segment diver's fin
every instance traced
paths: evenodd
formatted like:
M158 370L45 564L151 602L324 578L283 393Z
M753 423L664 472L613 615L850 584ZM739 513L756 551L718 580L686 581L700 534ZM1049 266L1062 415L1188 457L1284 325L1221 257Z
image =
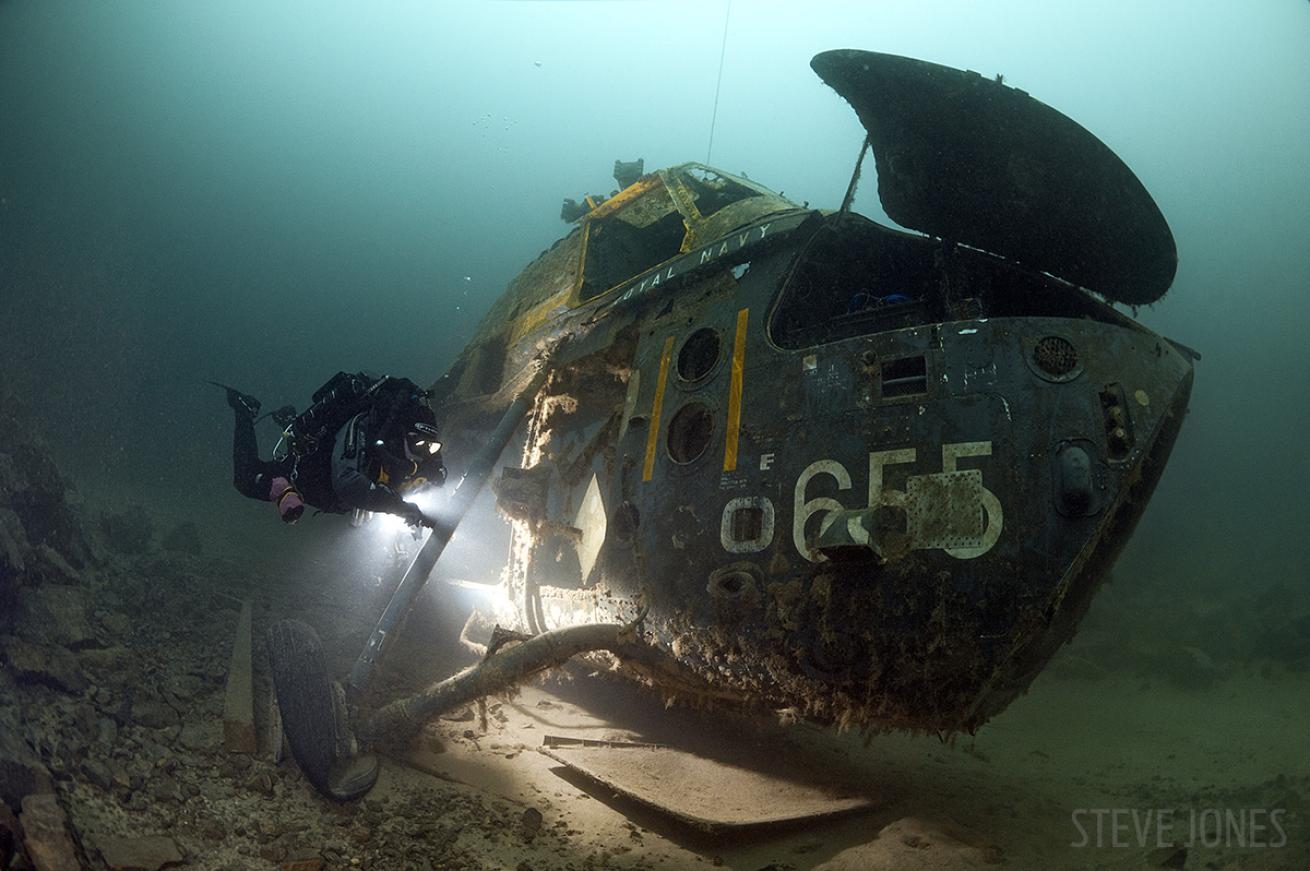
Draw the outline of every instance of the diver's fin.
M228 404L235 410L244 411L252 417L258 414L261 404L258 399L248 394L244 394L229 386L215 381L208 380L205 382L226 390Z
M272 418L274 422L284 429L292 423L296 419L297 415L296 409L292 405L287 405L266 413L258 418L257 422L267 418Z

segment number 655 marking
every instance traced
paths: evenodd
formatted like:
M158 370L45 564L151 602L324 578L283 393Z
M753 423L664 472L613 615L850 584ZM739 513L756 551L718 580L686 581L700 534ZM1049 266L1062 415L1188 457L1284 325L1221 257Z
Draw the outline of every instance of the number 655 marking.
M846 510L840 501L832 497L822 497L806 500L805 495L811 480L824 474L836 480L838 490L850 490L852 485L850 473L840 462L828 458L811 463L798 477L794 490L793 539L798 552L809 561L819 561L823 557L812 553L807 545L805 531L808 520L814 515ZM889 466L916 462L917 449L912 447L873 452L868 455L868 507L889 506L904 509L908 506L905 491L885 488L884 471ZM984 487L979 497L985 516L985 526L980 546L945 548L947 554L958 559L973 559L988 552L999 538L1003 525L1003 510L994 492ZM944 443L941 450L942 472L956 472L959 458L991 456L992 441ZM868 531L853 521L850 530L853 540L863 543L868 541Z

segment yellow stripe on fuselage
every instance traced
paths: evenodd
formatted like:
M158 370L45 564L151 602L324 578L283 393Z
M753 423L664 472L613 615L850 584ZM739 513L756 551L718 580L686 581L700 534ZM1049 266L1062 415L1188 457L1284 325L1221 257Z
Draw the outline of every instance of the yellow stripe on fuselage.
M730 386L723 471L727 472L734 471L737 465L739 432L741 420L745 346L749 308L743 308L738 312L731 367Z
M555 309L568 304L574 288L571 286L552 295L543 301L524 312L512 321L509 337L509 344L514 345L526 335L544 324Z
M675 338L671 336L666 339L662 352L650 419L642 481L651 481L660 425L663 400L667 382L668 370Z

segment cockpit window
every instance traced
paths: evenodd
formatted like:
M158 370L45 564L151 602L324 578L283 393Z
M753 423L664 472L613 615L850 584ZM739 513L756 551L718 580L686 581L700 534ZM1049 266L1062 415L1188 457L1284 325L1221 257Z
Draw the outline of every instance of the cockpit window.
M778 298L769 323L770 336L779 347L798 350L851 338L925 324L985 317L1082 317L1115 322L1105 307L1094 303L1086 293L1057 279L982 252L884 228L858 214L848 214L843 217L830 216L804 246Z
M685 231L682 215L678 212L668 191L661 186L635 199L612 214L589 222L587 229L583 277L579 298L584 301L595 297L624 280L653 267L679 253Z
M708 218L727 206L750 197L760 195L758 192L712 170L704 167L694 166L687 169L682 177L694 200L696 208L702 219Z
M783 291L771 321L771 337L781 348L800 349L862 335L907 327L937 319L941 287L930 246L881 230L866 220L853 215L848 221L826 223L807 244Z
M621 283L699 245L713 241L768 214L797 208L794 204L747 179L736 178L697 164L687 164L649 174L595 207L584 216L582 270L577 302L584 302L597 297Z

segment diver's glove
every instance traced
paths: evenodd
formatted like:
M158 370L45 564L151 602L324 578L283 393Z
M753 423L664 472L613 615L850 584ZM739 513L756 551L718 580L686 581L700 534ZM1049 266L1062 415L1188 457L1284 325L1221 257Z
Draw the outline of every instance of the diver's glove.
M422 527L435 528L437 524L436 519L431 517L423 512L420 508L412 503L406 502L401 503L402 509L396 512L407 523L415 527Z

